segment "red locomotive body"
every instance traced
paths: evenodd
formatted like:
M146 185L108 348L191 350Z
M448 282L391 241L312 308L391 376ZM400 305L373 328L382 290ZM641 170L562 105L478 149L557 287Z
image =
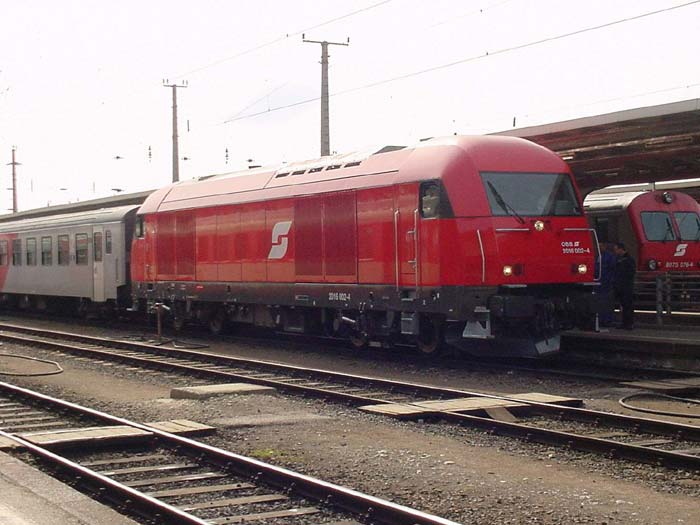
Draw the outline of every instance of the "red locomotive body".
M675 191L627 191L623 188L612 187L593 192L586 197L584 204L591 226L596 229L600 242L624 242L636 260L638 270L644 272L700 272L700 204L688 195Z
M501 137L454 137L427 140L412 148L388 147L373 153L360 153L286 165L280 168L213 176L174 185L151 194L139 211L131 263L134 297L142 309L155 302L168 303L178 325L189 319L207 321L215 332L227 322L251 323L295 332L323 331L350 336L355 344L411 338L425 354L437 351L443 337L453 344L499 353L540 355L558 350L558 331L575 315L574 306L586 302L592 288L595 245L568 167L551 151L522 139ZM503 344L468 344L489 341Z

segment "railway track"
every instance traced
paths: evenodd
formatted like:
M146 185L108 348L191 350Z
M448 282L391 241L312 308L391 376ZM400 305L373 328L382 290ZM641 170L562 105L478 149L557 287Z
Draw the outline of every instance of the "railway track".
M120 361L126 364L186 373L217 382L241 381L274 387L288 393L308 395L350 403L371 412L409 419L441 419L460 425L479 428L501 435L629 460L689 470L700 470L700 427L648 418L623 415L570 406L575 400L557 404L545 401L540 397L512 395L505 396L353 375L207 353L118 340L109 340L81 335L2 324L0 339L17 343L35 345L46 349Z
M103 501L108 501L123 512L149 523L217 525L275 520L274 524L297 525L312 523L334 525L370 524L403 525L408 523L423 525L458 525L450 521L227 451L161 430L154 426L141 424L5 383L0 383L0 437L13 443L17 449L37 459L63 479ZM85 441L90 434L102 436L99 440ZM25 433L30 419L32 432Z

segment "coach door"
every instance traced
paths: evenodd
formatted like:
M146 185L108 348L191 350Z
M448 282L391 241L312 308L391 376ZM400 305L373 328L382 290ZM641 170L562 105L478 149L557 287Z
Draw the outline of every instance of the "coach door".
M104 234L102 226L94 226L93 229L92 249L93 257L93 278L94 282L93 301L98 302L105 302L104 267Z
M419 263L417 259L419 236L418 193L418 184L406 184L396 187L395 194L394 218L396 234L396 250L397 287L418 288Z

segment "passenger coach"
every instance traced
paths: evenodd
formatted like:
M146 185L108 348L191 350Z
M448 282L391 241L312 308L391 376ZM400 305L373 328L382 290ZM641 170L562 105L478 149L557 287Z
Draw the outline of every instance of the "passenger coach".
M28 218L6 219L0 224L0 298L5 305L29 309L57 309L69 306L86 313L93 309L113 308L119 305L130 306L129 274L131 241L135 214L138 206L131 205L102 209L59 214L35 215Z
M176 325L193 320L207 322L216 333L228 322L250 323L295 332L324 332L350 337L356 345L411 340L427 355L439 351L441 340L475 351L539 356L559 349L559 330L587 312L594 283L594 259L597 246L583 214L580 198L567 165L549 150L522 139L502 137L454 137L427 140L413 147L396 147L289 164L276 169L262 168L242 173L230 173L181 182L153 193L139 209L132 255L135 303L144 311L158 301L170 306Z

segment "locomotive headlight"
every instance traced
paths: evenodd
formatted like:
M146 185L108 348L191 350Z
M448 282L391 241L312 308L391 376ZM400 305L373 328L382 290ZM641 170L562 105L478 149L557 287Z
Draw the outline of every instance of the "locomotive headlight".
M668 204L670 204L673 202L674 198L673 194L672 194L668 192L664 192L662 195L663 201Z
M509 265L505 265L503 268L503 272L504 276L508 277L512 275L513 275L513 267Z
M536 231L543 231L545 226L543 221L542 221L539 220L534 223L534 227Z
M648 261L648 268L651 270L656 270L658 266L658 264L656 260L652 259Z
M579 264L577 268L577 270L579 274L586 274L588 269L586 264Z

